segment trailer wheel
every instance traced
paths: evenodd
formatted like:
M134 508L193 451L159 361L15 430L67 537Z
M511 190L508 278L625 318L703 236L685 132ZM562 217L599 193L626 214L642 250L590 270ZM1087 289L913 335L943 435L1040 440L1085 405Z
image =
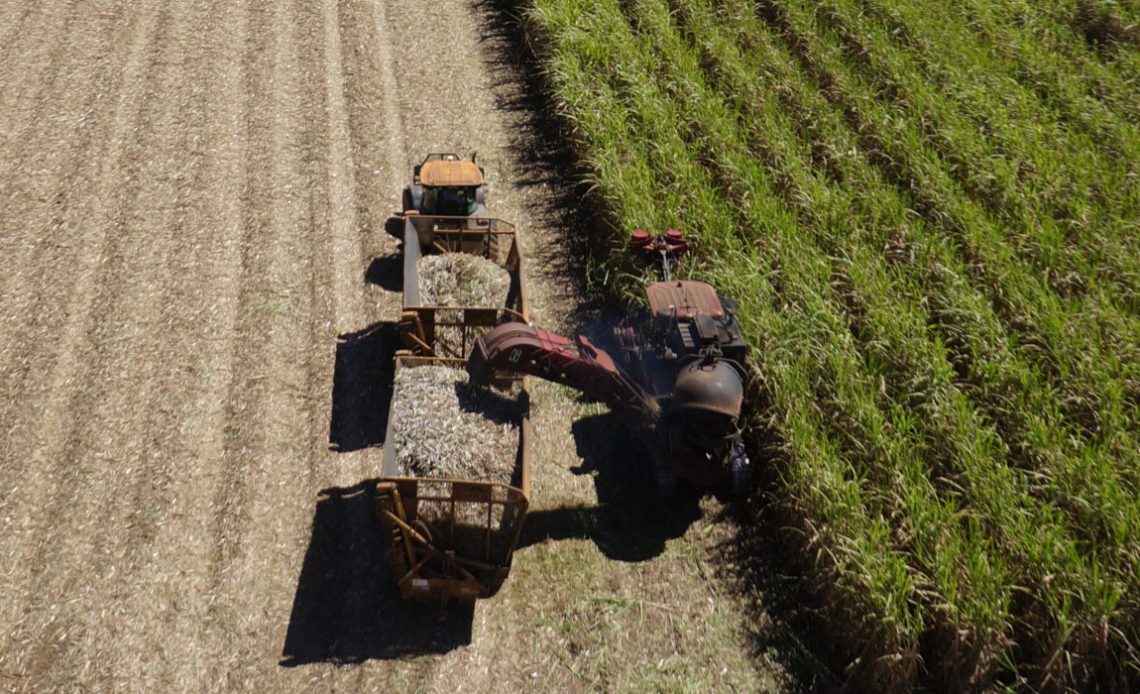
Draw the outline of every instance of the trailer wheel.
M423 205L424 191L423 187L417 184L412 185L404 188L403 197L403 211L408 211L425 212L421 209Z

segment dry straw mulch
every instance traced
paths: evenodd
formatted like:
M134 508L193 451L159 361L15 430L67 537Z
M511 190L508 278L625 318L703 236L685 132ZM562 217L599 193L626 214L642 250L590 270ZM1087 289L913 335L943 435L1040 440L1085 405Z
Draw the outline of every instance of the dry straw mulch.
M392 413L392 442L397 462L404 474L411 476L477 480L509 484L515 472L521 410L518 402L486 388L469 383L466 371L446 366L429 365L399 369L396 375Z
M447 253L425 256L418 261L417 266L420 282L421 301L426 305L466 307L503 306L506 300L511 279L507 270L492 261L479 256L466 253Z

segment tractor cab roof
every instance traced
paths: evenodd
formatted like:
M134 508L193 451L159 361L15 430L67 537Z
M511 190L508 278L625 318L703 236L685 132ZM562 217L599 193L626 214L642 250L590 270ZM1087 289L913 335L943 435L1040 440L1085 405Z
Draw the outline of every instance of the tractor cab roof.
M664 281L649 285L645 290L651 309L656 319L688 319L700 315L706 315L721 319L724 315L724 309L714 288L705 283L696 281Z
M464 160L432 160L424 163L419 172L420 182L423 186L434 187L452 186L456 187L479 186L484 185L484 178L482 170L472 161Z

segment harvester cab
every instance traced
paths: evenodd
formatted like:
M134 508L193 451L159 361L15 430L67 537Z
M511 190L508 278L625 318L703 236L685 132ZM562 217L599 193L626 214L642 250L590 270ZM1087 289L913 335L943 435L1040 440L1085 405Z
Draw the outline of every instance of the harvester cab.
M405 215L412 214L482 217L488 216L485 204L485 173L483 168L477 164L474 152L469 159L464 159L453 153L433 153L426 156L423 162L413 168L413 183L403 191L403 210Z
M672 263L690 246L678 230L654 237L645 232L635 232L629 244L632 251L646 258L661 258L663 280L646 287L649 320L623 324L615 329L617 359L581 335L574 341L522 323L505 323L478 340L468 362L468 372L474 382L493 383L510 373L526 373L567 385L605 402L646 446L655 464L659 496L672 496L677 477L707 488L727 488L741 494L751 481L751 466L742 441L740 429L748 379L747 350L740 327L727 302L706 282L671 280Z

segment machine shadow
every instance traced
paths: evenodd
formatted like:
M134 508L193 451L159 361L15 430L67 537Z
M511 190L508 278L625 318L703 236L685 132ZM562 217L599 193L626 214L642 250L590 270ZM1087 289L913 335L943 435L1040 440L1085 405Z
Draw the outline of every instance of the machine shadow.
M401 292L403 288L403 255L398 253L385 256L376 257L372 259L365 273L365 281L370 284L376 285L387 291L394 292Z
M383 443L392 394L394 371L394 355L400 344L399 333L394 323L377 323L360 331L339 336L335 359L329 435L329 448L342 452L349 452Z
M393 215L386 220L384 226L385 233L403 242L404 235L405 221L404 217Z
M402 250L385 256L373 257L365 274L365 281L370 284L378 286L387 291L400 293L403 289L403 258ZM384 228L387 233L400 241L401 247L403 242L404 222L402 217L393 216L386 220Z
M371 659L393 659L417 655L445 653L471 642L473 609L453 607L444 620L436 609L413 605L401 597L383 557L383 531L375 512L375 481L369 480L349 488L333 488L320 491L313 519L311 539L301 571L279 664L285 668L319 662L356 663Z
M527 515L521 547L549 540L590 538L609 559L630 562L647 561L664 552L667 540L682 536L702 514L699 505L701 492L681 485L673 499L663 500L657 499L651 466L644 450L615 415L606 413L579 419L572 426L572 433L582 465L571 470L575 475L592 475L598 498L597 507L571 507L533 511Z

